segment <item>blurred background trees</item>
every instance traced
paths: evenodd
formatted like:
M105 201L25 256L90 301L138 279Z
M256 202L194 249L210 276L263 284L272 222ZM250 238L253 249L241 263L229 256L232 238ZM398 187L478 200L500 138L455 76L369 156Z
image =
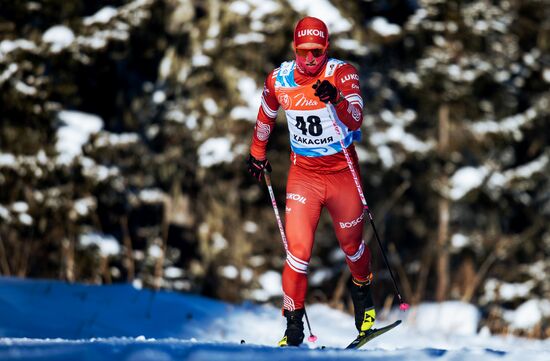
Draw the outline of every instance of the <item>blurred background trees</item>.
M247 299L279 302L283 251L266 190L247 175L244 165L266 73L294 55L290 47L294 23L305 14L321 17L330 27L332 56L349 61L359 68L365 101L363 139L358 146L366 195L408 301L461 300L478 304L484 313L483 323L496 332L511 329L543 337L549 328L550 208L549 159L550 7L546 1L441 1L437 0L307 1L296 4L282 0L256 1L139 0L131 1L0 1L0 270L3 275L56 278L88 282L132 282L140 286L198 292L232 301ZM349 307L344 285L349 276L326 213L319 224L311 267L309 301L329 302L336 307ZM289 145L282 115L267 153L274 168L273 180L280 207L284 204ZM364 235L374 254L377 304L390 306L394 290L368 227ZM507 315L523 307L535 307L542 317L535 324L513 325Z

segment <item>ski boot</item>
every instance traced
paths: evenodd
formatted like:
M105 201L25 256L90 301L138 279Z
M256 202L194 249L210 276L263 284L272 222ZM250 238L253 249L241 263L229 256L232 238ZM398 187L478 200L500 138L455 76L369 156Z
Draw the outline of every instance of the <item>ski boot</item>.
M359 332L359 337L365 335L367 331L373 327L376 317L376 313L370 287L372 276L372 274L367 281L363 282L358 281L352 278L351 287L351 295L354 307L355 319L355 323L356 327Z
M292 346L299 346L303 342L304 336L304 327L302 319L304 315L304 309L298 309L293 311L285 310L284 309L283 314L287 320L287 327L283 338L279 341L278 345L281 347Z

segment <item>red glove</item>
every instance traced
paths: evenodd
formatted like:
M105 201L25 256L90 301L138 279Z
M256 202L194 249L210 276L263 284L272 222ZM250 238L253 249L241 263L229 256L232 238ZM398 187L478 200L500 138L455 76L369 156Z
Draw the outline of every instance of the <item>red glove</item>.
M338 103L339 93L336 87L331 83L327 80L322 80L324 81L317 80L317 82L312 86L315 91L314 95L318 97L322 102L326 103L330 102L334 104Z
M261 181L262 173L264 169L270 172L272 171L272 167L267 159L262 160L258 160L255 158L250 154L247 160L248 170L249 173L255 178L259 181Z

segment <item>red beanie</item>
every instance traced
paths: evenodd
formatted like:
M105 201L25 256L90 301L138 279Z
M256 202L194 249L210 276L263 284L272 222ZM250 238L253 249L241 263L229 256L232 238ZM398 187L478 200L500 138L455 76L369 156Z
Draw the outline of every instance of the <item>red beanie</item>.
M294 35L294 47L297 48L300 44L307 43L314 43L319 44L325 47L328 45L328 40L329 36L327 27L325 23L321 20L317 18L313 17L304 17L297 23L295 28Z

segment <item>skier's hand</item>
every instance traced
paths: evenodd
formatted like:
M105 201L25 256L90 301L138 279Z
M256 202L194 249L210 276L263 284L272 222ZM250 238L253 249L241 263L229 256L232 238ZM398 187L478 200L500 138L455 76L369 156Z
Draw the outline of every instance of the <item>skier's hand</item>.
M326 103L330 102L334 104L338 101L339 95L337 88L331 83L327 80L322 80L324 81L317 80L317 82L312 86L315 91L314 95L318 97L322 102Z
M267 159L261 160L259 160L255 158L250 154L247 160L248 172L255 178L259 181L261 181L262 173L265 168L268 172L272 172L272 168L268 160Z

